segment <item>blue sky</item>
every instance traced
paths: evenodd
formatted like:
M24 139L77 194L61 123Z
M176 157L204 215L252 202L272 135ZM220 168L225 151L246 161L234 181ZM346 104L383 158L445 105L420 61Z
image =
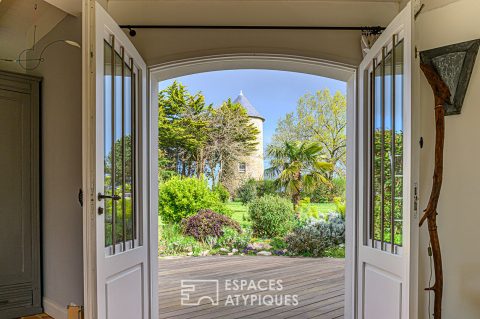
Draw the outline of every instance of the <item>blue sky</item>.
M346 95L346 83L318 76L292 72L267 70L227 70L194 74L160 82L158 87L162 90L176 80L187 86L189 92L193 94L200 91L204 94L207 104L219 105L228 98L235 99L241 90L253 105L266 120L264 124L264 137L265 147L269 143L274 132L278 121L287 113L295 110L299 98L308 92L312 93L318 90L328 88L332 93L339 91Z

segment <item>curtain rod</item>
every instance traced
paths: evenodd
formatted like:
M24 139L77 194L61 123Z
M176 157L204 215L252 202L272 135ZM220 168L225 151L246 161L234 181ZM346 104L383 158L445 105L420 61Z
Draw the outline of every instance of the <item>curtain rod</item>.
M130 35L135 37L135 29L193 29L216 30L321 30L344 31L364 31L373 34L378 34L385 30L385 27L377 26L303 26L285 26L263 25L248 25L244 26L234 25L224 25L220 26L214 25L120 25L121 28L128 29L130 30Z

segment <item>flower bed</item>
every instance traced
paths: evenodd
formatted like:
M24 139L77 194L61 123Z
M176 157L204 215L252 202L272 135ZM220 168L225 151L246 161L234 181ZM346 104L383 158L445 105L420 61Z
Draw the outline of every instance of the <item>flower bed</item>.
M170 223L166 224L160 223L159 256L197 256L220 255L233 256L231 255L286 256L325 257L344 258L345 254L344 242L345 238L345 225L342 215L338 213L318 214L319 218L309 217L304 217L296 221L286 235L260 237L254 232L250 222L241 224L224 215L218 214L212 211L202 211L180 223ZM247 217L240 213L237 217L244 221ZM248 213L245 209L244 214Z

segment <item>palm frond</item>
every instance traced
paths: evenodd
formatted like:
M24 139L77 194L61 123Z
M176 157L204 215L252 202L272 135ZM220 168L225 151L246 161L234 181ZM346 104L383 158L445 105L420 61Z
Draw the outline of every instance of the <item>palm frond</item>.
M324 172L326 171L330 171L333 169L333 165L330 163L322 161L315 161L312 166L313 166L314 169Z

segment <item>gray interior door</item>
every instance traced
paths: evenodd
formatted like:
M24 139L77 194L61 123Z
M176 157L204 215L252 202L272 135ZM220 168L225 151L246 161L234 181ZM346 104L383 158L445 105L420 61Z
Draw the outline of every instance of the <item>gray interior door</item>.
M39 167L39 79L0 72L0 251L0 318L12 318L41 312L40 265L40 246Z

